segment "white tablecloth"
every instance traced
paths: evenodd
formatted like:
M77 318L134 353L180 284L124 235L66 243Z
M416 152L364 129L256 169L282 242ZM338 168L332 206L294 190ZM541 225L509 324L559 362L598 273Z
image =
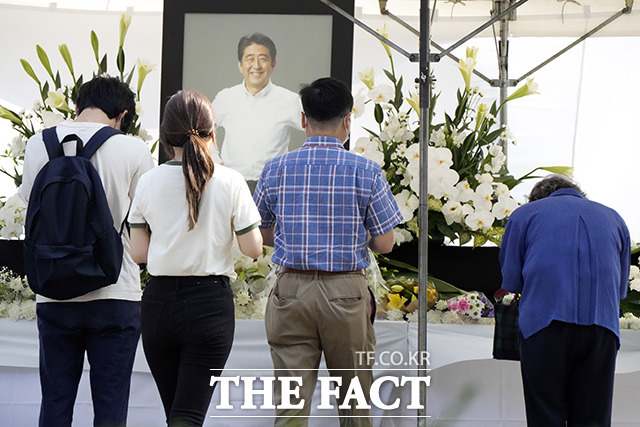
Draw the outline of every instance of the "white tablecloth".
M427 394L428 425L439 424L462 427L525 426L524 405L518 362L491 360L493 327L473 325L429 325L427 343L430 355L431 381ZM35 322L0 319L0 426L29 427L37 425L40 394L37 368L38 362L37 332ZM622 331L622 347L619 354L614 399L614 426L637 426L640 419L640 407L637 403L637 397L640 393L640 331ZM223 376L247 376L249 372L233 370L251 368L254 376L270 376L271 362L262 321L238 320L234 345ZM164 417L159 397L140 348L137 355L133 373L128 426L133 427L155 427L164 425ZM410 361L409 355L417 350L417 325L400 322L383 322L376 322L377 345L376 350L378 356L387 351L380 362L389 362L394 351L396 360ZM231 401L236 409L223 415L260 415L264 418L219 418L220 412L213 406L221 401L217 387L206 425L227 426L273 426L273 411L265 410L240 411L239 407L243 399L242 390L232 390ZM92 424L92 408L87 374L82 379L74 414L74 426L84 427ZM374 409L374 426L416 426L415 411L383 411ZM385 375L416 375L411 369L398 371L398 366L378 365L374 367L375 378ZM390 403L399 396L405 407L409 398L407 390L385 389L381 393ZM312 426L338 426L337 419L313 418L309 421ZM320 415L315 409L312 415ZM314 403L319 402L316 394Z

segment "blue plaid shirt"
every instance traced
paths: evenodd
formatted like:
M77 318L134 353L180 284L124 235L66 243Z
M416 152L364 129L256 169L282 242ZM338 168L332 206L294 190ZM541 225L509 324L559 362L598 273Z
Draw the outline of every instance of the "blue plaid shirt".
M367 231L373 236L381 235L391 230L402 221L402 216L380 167L371 160L345 150L338 139L326 137L309 137L301 148L271 160L265 166L253 196L262 217L262 228L268 229L275 226L273 263L301 270L351 271L368 267Z

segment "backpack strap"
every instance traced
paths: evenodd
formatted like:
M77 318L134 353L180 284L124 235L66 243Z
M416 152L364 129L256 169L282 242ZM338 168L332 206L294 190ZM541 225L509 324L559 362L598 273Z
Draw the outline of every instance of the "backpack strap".
M90 159L106 140L113 136L117 134L125 134L121 131L116 129L109 126L105 126L97 131L90 139L85 146L82 154L84 158Z
M50 160L63 155L63 150L57 135L56 128L55 126L53 127L44 129L42 132L42 136L43 140L45 146Z

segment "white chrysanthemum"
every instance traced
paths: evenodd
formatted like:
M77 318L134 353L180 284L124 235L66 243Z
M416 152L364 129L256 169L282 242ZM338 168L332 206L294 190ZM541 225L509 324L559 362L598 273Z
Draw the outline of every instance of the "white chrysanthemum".
M388 320L396 321L400 320L404 320L404 314L405 314L402 310L395 308L391 309L386 312Z
M252 299L248 291L244 290L240 291L235 294L235 299L239 305L243 306L248 304L251 300Z
M251 317L253 319L260 319L260 320L264 319L265 312L268 299L267 297L265 297L255 300L253 305L254 311Z
M427 323L436 324L444 323L442 321L442 312L438 310L429 310L427 313Z
M28 320L32 320L36 318L36 302L30 299L26 299L21 301L19 305L20 311L20 318Z
M418 310L415 311L406 315L406 320L412 323L417 323L418 321Z

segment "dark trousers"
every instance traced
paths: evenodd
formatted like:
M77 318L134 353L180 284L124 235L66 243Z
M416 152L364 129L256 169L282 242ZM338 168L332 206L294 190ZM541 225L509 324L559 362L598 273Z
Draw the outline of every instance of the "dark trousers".
M550 325L525 339L520 335L521 370L523 382L527 421L529 427L581 426L598 427L611 425L613 390L618 340L615 334L606 328L594 325L586 326L554 321Z
M147 361L159 391L167 419L167 424L171 426L201 426L205 419L214 388L209 385L211 376L220 376L232 347L235 323L233 298L228 278L224 276L197 277L152 277L143 294L141 322L143 345Z
M135 301L111 300L98 300L87 302L37 303L37 319L40 349L40 377L42 396L39 423L40 427L54 427L71 426L74 406L79 382L82 376L85 351L90 365L90 382L94 413L94 426L124 426L126 422L132 369L140 333L140 303Z

